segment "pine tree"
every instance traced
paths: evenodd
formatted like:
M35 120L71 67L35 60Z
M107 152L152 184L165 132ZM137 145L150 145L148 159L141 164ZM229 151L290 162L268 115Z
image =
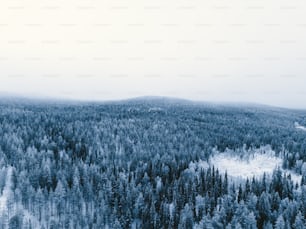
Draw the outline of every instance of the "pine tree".
M296 217L295 220L293 227L294 225L294 229L302 229L306 228L305 220L302 215L301 212L299 212Z
M285 223L284 219L282 215L279 215L279 216L276 221L275 225L275 229L285 229Z
M265 192L263 192L260 197L258 201L259 218L258 223L258 227L261 228L264 224L265 222L269 221L271 213L271 208L268 194Z

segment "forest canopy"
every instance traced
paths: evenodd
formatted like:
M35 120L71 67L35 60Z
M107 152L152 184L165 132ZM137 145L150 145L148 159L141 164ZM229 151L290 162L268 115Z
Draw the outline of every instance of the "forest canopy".
M306 131L296 128L295 122L306 126L306 111L251 105L218 105L206 103L194 103L186 101L161 99L131 100L119 102L96 103L57 102L1 99L0 104L0 228L173 228L306 228ZM294 171L302 176L301 184L294 185L290 177L283 174L280 168L275 170L271 178L263 177L251 177L238 185L230 182L226 173L221 173L212 166L190 170L190 162L207 161L213 152L230 150L248 153L250 149L256 149L266 145L270 146L283 160L282 168Z

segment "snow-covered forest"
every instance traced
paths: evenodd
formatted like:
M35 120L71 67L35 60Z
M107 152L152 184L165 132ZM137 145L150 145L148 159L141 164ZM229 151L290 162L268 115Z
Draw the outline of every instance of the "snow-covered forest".
M42 228L46 229L65 228L69 229L120 228L230 228L288 228L301 229L306 227L306 132L302 127L306 126L306 111L284 109L261 106L218 105L165 99L142 99L103 103L87 103L57 102L14 99L1 99L0 104L0 228Z

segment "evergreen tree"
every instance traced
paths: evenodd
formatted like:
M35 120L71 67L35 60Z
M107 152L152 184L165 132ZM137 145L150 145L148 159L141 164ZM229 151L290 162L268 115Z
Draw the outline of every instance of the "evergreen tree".
M286 227L284 219L282 215L278 215L280 216L278 217L276 222L275 225L275 229L285 229L285 225Z

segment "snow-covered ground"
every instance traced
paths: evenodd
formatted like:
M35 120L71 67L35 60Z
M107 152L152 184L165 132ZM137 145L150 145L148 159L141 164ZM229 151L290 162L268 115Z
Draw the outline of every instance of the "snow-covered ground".
M275 157L268 156L264 154L256 154L251 158L248 161L237 156L231 156L225 153L221 153L214 156L210 159L210 163L220 170L219 171L224 173L226 171L230 176L239 177L243 178L243 179L262 176L264 173L271 174L275 168L280 167L282 163L282 159Z
M213 157L210 158L209 163L212 167L213 166L218 169L221 173L225 173L227 171L228 175L233 179L245 179L249 178L250 179L254 176L258 178L262 177L264 173L269 176L272 175L274 169L282 167L283 159L274 155L276 154L271 150L264 154L260 148L259 151L252 154L247 158L241 158L240 156L227 153L215 153ZM291 180L295 183L299 183L300 185L301 179L301 175L294 173L293 171L280 169L284 172L283 173L287 175L291 174Z
M301 125L297 122L294 123L296 124L294 124L296 129L300 129L301 130L306 131L306 127Z
M12 167L10 167L7 169L7 173L5 185L1 196L0 197L0 217L7 209L7 202L9 198L12 193L11 189L12 187L12 179L11 181L12 173Z

